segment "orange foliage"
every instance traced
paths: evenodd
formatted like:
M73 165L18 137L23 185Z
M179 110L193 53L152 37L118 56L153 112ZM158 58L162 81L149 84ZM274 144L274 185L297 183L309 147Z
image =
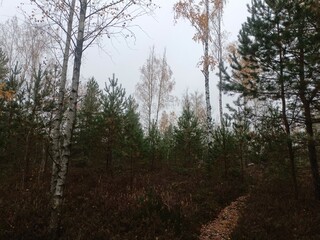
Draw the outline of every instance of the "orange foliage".
M208 14L205 9L206 0L194 1L196 0L179 0L174 6L175 18L176 22L179 18L187 19L196 30L196 31L192 39L197 42L204 44L205 41L213 42L212 34L211 36L210 32L209 19L213 19L218 16L218 14L222 12L226 0L208 0L209 4L213 6L209 11ZM213 57L209 56L208 58L202 57L198 65L210 66L213 69L217 62Z
M240 56L237 49L237 45L236 43L232 43L227 47L227 51L231 54L230 55L235 57L239 60L238 61L241 66L241 70L239 71L235 71L233 72L233 76L235 79L237 81L248 90L254 90L256 86L256 84L255 80L253 76L254 74L259 72L261 70L257 69L253 69L251 68L252 62L251 63L248 59L250 58L244 58ZM233 60L229 56L228 61L231 65Z
M6 87L5 83L0 83L0 98L7 100L12 100L12 99L14 95L14 91L10 90L5 90L5 85Z

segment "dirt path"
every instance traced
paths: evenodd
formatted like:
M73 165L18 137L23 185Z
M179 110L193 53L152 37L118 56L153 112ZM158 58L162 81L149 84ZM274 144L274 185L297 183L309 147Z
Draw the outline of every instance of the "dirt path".
M216 218L216 219L211 222L207 224L202 226L200 234L199 240L227 240L231 239L231 235L237 226L239 218L240 218L241 211L246 205L246 203L250 196L250 190L247 195L241 196L234 201L229 205L222 210ZM264 168L258 165L252 165L246 169L246 174L253 179L254 184L252 184L250 188L253 188L263 180Z
M200 235L199 240L224 240L231 239L231 235L237 225L240 216L240 212L245 206L246 202L250 195L246 195L240 197L233 202L222 210L214 221L210 222L207 224L202 226Z

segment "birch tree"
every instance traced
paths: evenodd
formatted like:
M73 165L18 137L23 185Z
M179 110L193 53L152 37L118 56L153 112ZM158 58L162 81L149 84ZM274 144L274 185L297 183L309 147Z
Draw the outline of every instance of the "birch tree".
M224 6L226 2L226 0L215 0L213 3L214 7L213 10L213 14L211 14L210 19L212 23L213 33L213 45L212 52L213 50L213 55L219 66L218 70L219 84L218 82L219 92L219 108L220 124L223 128L223 112L222 91L222 83L223 79L222 75L223 61L223 33L222 29L223 13Z
M144 0L135 1L129 0L120 0L108 2L97 0L98 1L88 0L65 0L61 1L57 0L52 1L38 0L31 0L40 12L40 21L47 21L49 26L54 26L57 30L51 32L61 46L63 55L62 76L60 88L55 130L53 136L54 153L58 158L54 158L51 190L52 194L52 211L50 225L50 229L53 235L57 236L61 218L61 209L68 166L72 134L76 115L81 64L83 52L91 45L98 42L103 35L109 38L116 35L125 36L132 36L131 23L134 19L144 14L153 8L153 2ZM62 133L61 114L63 107L61 107L66 93L64 75L68 69L69 50L72 50L73 58L72 78L69 96L67 100L64 127ZM62 32L66 40L65 39L58 33ZM36 16L35 12L32 17Z
M12 67L18 63L20 70L20 74L22 78L26 78L28 80L28 84L31 85L30 80L35 70L40 64L47 63L52 60L51 49L47 46L50 46L51 38L48 34L41 29L41 24L35 25L28 21L20 23L17 17L12 17L5 22L0 25L0 45L5 53L8 59L8 66Z
M174 10L176 14L175 19L183 18L189 21L192 25L195 28L196 32L193 38L196 42L200 42L203 46L204 54L199 64L202 66L202 73L204 74L205 86L206 109L207 115L207 139L209 155L212 148L213 141L212 138L212 118L210 96L209 79L209 75L210 67L213 68L216 64L216 63L213 57L209 52L209 44L212 40L212 34L211 29L209 23L210 15L214 12L210 11L210 2L212 1L206 0L197 1L197 3L193 0L181 0L174 5ZM210 159L210 155L208 159Z
M173 102L174 98L171 93L175 84L172 71L170 67L167 62L166 54L166 50L165 50L162 58L158 57L155 52L155 48L153 47L150 52L149 56L145 64L140 68L141 76L141 80L136 86L136 96L140 99L141 103L142 112L142 116L144 120L147 131L150 132L151 126L153 124L158 127L160 112L171 103Z
M0 78L1 82L2 82L9 72L8 65L8 59L7 57L1 48L0 49Z
M149 56L145 64L140 68L141 76L141 81L136 86L136 93L138 97L141 102L142 108L142 116L148 133L150 133L151 126L152 122L152 113L154 109L156 94L157 91L156 86L157 78L159 74L159 66L160 62L158 58L157 58L155 54L155 50L154 45L150 51Z
M173 102L173 96L169 93L171 93L175 84L175 82L172 77L173 74L171 69L167 62L166 54L166 50L165 48L161 62L160 69L160 73L158 87L158 94L157 92L158 98L157 102L156 115L156 124L158 127L159 114L161 110L162 110L172 102Z
M190 107L192 111L193 111L199 122L200 126L204 129L205 129L206 123L206 107L203 94L198 92L199 91L194 91L194 92L189 94L187 91L186 96L184 96L184 98L188 98L190 102Z
M26 130L23 167L21 163L22 173L22 179L23 186L28 174L31 163L28 159L32 158L30 154L33 143L31 144L34 133L40 130L40 124L35 122L36 119L43 121L45 120L44 114L40 113L39 109L44 108L46 104L43 100L52 96L52 92L48 91L50 88L47 83L48 73L53 66L52 62L53 56L51 53L51 38L42 28L42 23L38 23L37 25L32 24L28 19L23 23L19 22L18 17L14 17L1 24L0 25L0 46L4 49L7 56L9 67L17 66L19 70L19 78L24 79L21 88L24 92L25 113L28 117L26 121L27 126ZM52 84L57 84L52 79ZM41 130L45 130L49 130L44 128Z

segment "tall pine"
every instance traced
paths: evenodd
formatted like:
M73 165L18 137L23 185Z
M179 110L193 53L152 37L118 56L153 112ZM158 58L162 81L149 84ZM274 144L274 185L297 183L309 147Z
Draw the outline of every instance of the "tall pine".
M239 35L239 45L238 50L240 58L233 57L233 76L241 77L242 81L235 81L231 78L227 78L228 81L227 88L235 90L241 90L261 99L269 99L276 100L281 107L281 117L286 135L288 152L291 164L292 174L296 194L297 192L297 186L295 174L295 166L291 134L292 126L289 124L296 119L287 117L296 115L295 109L299 107L302 109L305 126L305 130L308 136L307 146L308 146L309 157L314 183L316 197L320 200L320 181L319 174L313 129L313 116L314 112L313 103L319 96L319 71L318 66L320 61L319 52L319 35L320 33L316 15L309 9L308 4L297 0L291 1L275 1L252 0L252 6L248 8L251 15L243 25Z

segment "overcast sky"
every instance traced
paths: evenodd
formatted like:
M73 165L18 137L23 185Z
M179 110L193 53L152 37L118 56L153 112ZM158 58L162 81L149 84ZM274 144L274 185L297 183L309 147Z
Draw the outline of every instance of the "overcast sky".
M157 53L161 55L165 47L167 51L167 58L168 62L171 67L176 84L174 93L179 99L188 88L190 93L195 90L204 93L204 78L197 65L200 58L203 53L201 44L194 42L192 38L194 34L194 30L188 22L180 19L177 24L174 24L173 13L173 5L177 0L154 0L161 8L157 10L153 16L143 16L135 22L141 27L134 30L136 38L127 40L120 39L106 40L104 44L104 50L94 47L90 48L84 55L82 72L81 73L83 81L94 75L102 89L105 81L115 73L120 82L125 88L128 94L134 93L136 83L140 80L140 74L139 69L145 62L148 56L150 48L154 45ZM225 10L223 27L228 33L228 42L236 41L238 32L242 24L248 15L246 6L251 0L228 0ZM2 0L2 4L0 8L0 21L3 22L7 19L15 15L20 15L16 8L22 0ZM214 118L218 117L218 105L217 76L212 72L210 86L212 103ZM224 102L229 101L230 103L230 98L225 98Z

